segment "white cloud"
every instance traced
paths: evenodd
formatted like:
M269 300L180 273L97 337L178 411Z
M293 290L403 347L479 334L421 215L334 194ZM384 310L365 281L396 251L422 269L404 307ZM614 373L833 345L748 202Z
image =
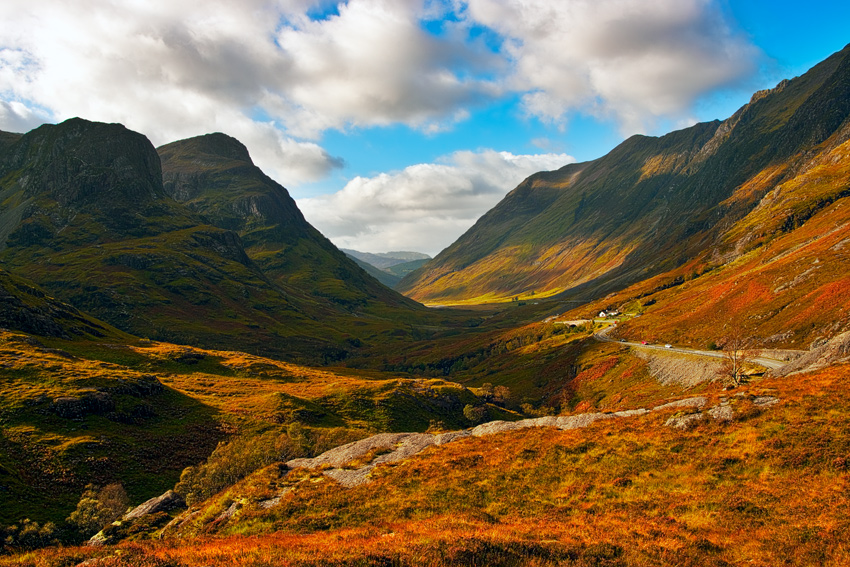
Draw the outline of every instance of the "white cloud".
M288 114L287 123L290 128L305 135L312 135L328 128L338 128L344 125L381 125L400 123L432 130L435 124L453 116L459 109L496 94L498 90L493 83L468 76L462 78L453 68L460 67L466 75L477 70L488 70L499 64L494 54L479 50L450 35L439 39L423 30L419 19L426 15L422 2L394 0L358 0L339 5L339 15L320 21L304 20L299 25L284 26L278 34L278 43L284 52L292 55L290 77L293 82L282 102L281 115ZM305 112L288 113L292 104Z
M513 75L507 79L510 88L522 94L526 111L548 121L562 122L569 111L578 110L617 118L625 134L645 131L659 118L676 121L687 115L695 99L712 89L732 84L751 73L758 53L744 35L733 30L714 0L575 0L556 2L544 0L469 0L464 11L468 21L488 26L506 37L503 53L513 62Z
M205 2L198 0L117 3L93 0L69 3L58 0L9 0L0 27L0 45L13 46L0 52L0 94L7 101L0 110L0 129L24 130L44 121L59 121L75 116L107 122L119 122L148 136L155 145L219 130L240 138L249 148L257 164L277 178L293 184L320 179L341 162L314 143L301 140L275 125L271 117L254 118L266 93L282 87L289 62L273 43L278 21L289 14L300 14L311 2L291 1Z
M659 116L674 123L687 117L688 106L702 93L740 78L750 67L755 50L730 28L714 0L348 0L321 18L309 17L310 9L334 7L334 0L159 0L114 2L109 0L6 0L0 27L0 128L22 130L45 120L59 121L74 116L122 123L147 135L156 144L218 130L242 138L260 166L289 187L321 178L340 163L314 142L328 129L404 124L433 136L468 118L474 106L511 93L519 94L528 113L558 123L574 108L617 118L627 132L643 129ZM480 32L483 25L500 35L488 49ZM424 22L444 18L439 33L428 32Z
M434 255L454 241L484 213L491 208L526 177L538 171L556 169L576 160L565 154L515 155L510 153L486 150L478 152L463 151L454 153L434 163L413 165L401 171L369 178L357 177L335 194L299 200L298 204L308 221L341 247L373 252L396 250L416 250Z
M155 144L219 130L243 139L259 165L289 186L319 179L340 163L312 141L326 129L403 123L427 131L437 131L467 116L466 106L495 92L491 83L474 78L472 71L493 64L496 58L450 37L438 38L420 28L420 17L431 17L420 0L354 0L338 6L338 14L314 21L305 14L319 2L315 0L250 0L243 2L188 0L155 0L144 2L37 0L7 0L0 29L0 87L0 129L20 129L41 119L59 121L78 115L92 120L120 122L147 135ZM439 4L428 2L427 10L439 9Z

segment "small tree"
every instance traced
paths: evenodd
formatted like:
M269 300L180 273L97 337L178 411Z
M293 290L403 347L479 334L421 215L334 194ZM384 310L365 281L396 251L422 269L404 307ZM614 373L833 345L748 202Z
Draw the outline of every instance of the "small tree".
M725 359L719 370L720 374L726 382L733 386L739 386L743 381L745 376L744 371L745 364L759 354L756 348L756 341L744 331L741 327L736 325L731 327L730 332L722 339L721 348Z
M48 522L43 525L29 519L24 519L17 524L9 526L4 526L0 525L0 554L15 549L34 549L44 547L51 545L58 545L57 532L55 524Z
M480 393L480 397L486 401L490 401L493 397L494 393L494 388L492 383L483 383L479 389Z
M482 406L474 406L468 403L463 410L463 414L466 419L470 421L473 425L479 423L484 420L487 412L486 407Z
M503 405L509 401L511 397L511 392L509 388L501 385L494 388L493 397L493 401L498 404Z

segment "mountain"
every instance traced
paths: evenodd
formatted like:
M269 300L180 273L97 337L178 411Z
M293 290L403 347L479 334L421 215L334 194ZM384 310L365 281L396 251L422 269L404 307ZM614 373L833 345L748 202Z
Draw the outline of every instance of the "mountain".
M401 281L402 277L388 272L384 270L380 269L369 263L352 256L346 252L349 258L359 266L366 272L387 287L393 288Z
M806 223L812 216L846 197L848 179L842 147L850 134L850 45L799 77L757 94L728 120L704 123L660 137L633 136L602 158L530 176L453 244L424 266L406 277L397 288L418 301L443 304L509 300L514 297L552 297L587 301L691 263L715 266L730 261ZM792 201L784 198L793 188L797 195Z
M401 278L425 265L430 259L430 257L428 258L415 259L410 261L406 261L386 268L386 271Z
M306 299L304 310L321 316L338 309L374 311L390 307L407 311L422 309L416 303L376 282L307 222L286 190L254 165L244 145L225 134L216 133L167 144L157 149L162 161L164 189L172 198L208 219L213 225L236 232L241 238L248 256L271 280L292 296Z
M399 264L415 261L432 259L426 254L410 251L394 251L383 253L371 253L348 249L342 249L343 252L352 257L368 263L380 269L384 270Z
M358 340L388 331L387 319L411 320L411 313L426 313L420 305L378 284L305 221L287 192L252 164L246 150L237 140L218 134L172 144L161 149L164 161L146 138L119 125L72 119L57 125L46 125L23 135L5 134L0 140L0 265L13 274L24 274L54 297L134 335L187 344L234 348L293 359L328 361L343 358ZM166 164L164 186L162 161Z
M422 253L407 251L400 251L374 254L348 249L341 249L344 253L368 273L388 287L394 288L401 280L405 276L425 264L431 257Z

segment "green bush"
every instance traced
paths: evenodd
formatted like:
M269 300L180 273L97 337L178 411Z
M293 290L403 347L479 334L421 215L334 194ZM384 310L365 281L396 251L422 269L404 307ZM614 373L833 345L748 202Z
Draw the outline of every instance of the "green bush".
M24 519L20 523L9 526L0 526L0 550L5 552L17 549L34 549L44 547L51 545L58 545L57 532L56 527L52 522L48 522L42 525L29 519Z
M114 483L101 488L91 484L87 485L76 508L66 520L70 524L74 525L84 538L93 535L122 516L127 511L129 500L124 488L120 484Z
M259 435L237 437L230 441L220 443L204 464L185 468L174 491L182 495L190 506L206 499L257 470L272 463L292 459L304 454L306 442L300 433L295 440L277 431Z

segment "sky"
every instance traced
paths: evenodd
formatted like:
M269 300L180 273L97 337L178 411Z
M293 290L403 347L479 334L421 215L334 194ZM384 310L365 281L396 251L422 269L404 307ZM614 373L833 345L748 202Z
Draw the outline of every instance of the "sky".
M255 163L288 189L307 219L338 246L371 252L414 250L434 255L453 242L529 174L600 157L632 134L658 135L699 122L727 118L755 92L797 75L850 43L850 2L835 0L806 2L779 0L239 0L5 0L0 27L0 130L20 132L73 117L120 123L147 136L156 145L216 131L233 135L247 146Z

